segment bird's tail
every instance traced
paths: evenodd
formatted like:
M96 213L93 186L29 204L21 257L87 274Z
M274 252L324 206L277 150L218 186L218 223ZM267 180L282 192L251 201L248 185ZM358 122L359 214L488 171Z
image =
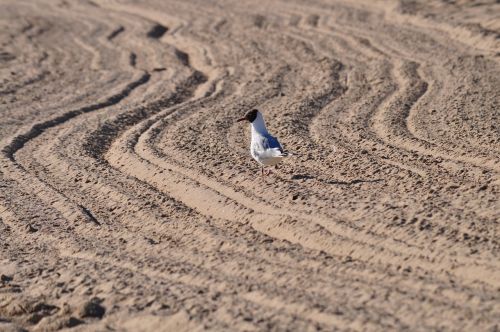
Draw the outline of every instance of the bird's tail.
M275 150L275 156L280 157L286 157L293 156L294 154L288 151L283 151L279 149L275 148L277 149L272 149Z
M286 157L291 156L295 155L294 154L288 151L282 151L281 154L281 156Z

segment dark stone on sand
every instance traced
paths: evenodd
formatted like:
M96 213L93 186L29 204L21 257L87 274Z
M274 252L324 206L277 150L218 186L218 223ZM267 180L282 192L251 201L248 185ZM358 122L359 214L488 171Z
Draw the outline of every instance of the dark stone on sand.
M31 324L36 324L43 318L54 314L60 309L56 306L52 305L41 302L36 304L29 311L33 314L26 320Z
M291 179L294 180L306 180L313 179L314 177L310 175L306 174L295 174L291 176Z
M32 233L34 233L38 231L39 230L30 224L29 223L26 227L27 232Z
M158 39L162 37L168 30L168 28L163 26L159 24L155 24L149 31L147 34L147 35L149 38Z
M6 275L2 274L0 277L0 280L3 282L9 282L13 280L13 277Z
M80 317L84 318L87 317L99 318L100 319L104 316L106 309L100 304L102 300L96 297L94 297L89 301L85 303L80 312Z
M479 187L478 191L483 191L487 189L489 187L487 186L489 185L485 184L483 185L480 187Z
M84 321L74 317L70 317L67 322L66 325L66 327L71 328L79 325L84 324Z

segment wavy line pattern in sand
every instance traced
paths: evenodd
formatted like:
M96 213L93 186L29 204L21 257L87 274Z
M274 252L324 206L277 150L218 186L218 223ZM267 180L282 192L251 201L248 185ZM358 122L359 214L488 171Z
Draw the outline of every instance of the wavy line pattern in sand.
M351 330L428 329L445 330L494 328L500 313L498 287L499 217L499 64L497 39L491 37L499 27L488 18L498 5L493 2L474 7L437 1L392 3L308 1L210 3L205 1L149 1L140 5L132 1L5 1L0 4L0 101L4 116L0 121L0 273L0 328L19 326L32 330L57 330L75 325L82 330L175 327L187 330ZM267 179L257 178L258 169L248 155L248 129L233 120L253 106L263 110L272 129L288 149L297 153ZM101 321L80 317L80 307L96 295L108 310Z

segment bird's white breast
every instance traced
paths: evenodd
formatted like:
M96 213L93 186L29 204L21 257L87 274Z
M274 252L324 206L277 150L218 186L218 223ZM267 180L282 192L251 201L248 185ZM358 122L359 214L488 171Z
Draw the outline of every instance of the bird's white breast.
M252 132L252 138L250 148L250 152L253 158L259 163L266 166L272 166L277 164L282 161L282 157L277 157L272 149L265 149L262 143L264 138L260 134L256 132Z

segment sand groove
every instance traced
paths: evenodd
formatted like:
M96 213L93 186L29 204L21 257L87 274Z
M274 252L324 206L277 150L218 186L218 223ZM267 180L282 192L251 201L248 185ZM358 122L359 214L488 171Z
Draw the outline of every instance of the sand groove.
M134 326L167 326L179 324L189 330L425 330L485 330L498 328L500 312L499 273L500 101L499 28L492 14L500 7L494 0L471 6L468 2L428 1L274 1L268 2L146 1L0 0L0 152L0 329L19 326L34 331L58 330L78 324L78 330L134 330ZM295 156L286 161L268 178L256 177L259 169L248 153L249 128L233 121L254 106L262 110L272 131ZM79 309L92 297L100 297L107 311L102 319L80 318Z

